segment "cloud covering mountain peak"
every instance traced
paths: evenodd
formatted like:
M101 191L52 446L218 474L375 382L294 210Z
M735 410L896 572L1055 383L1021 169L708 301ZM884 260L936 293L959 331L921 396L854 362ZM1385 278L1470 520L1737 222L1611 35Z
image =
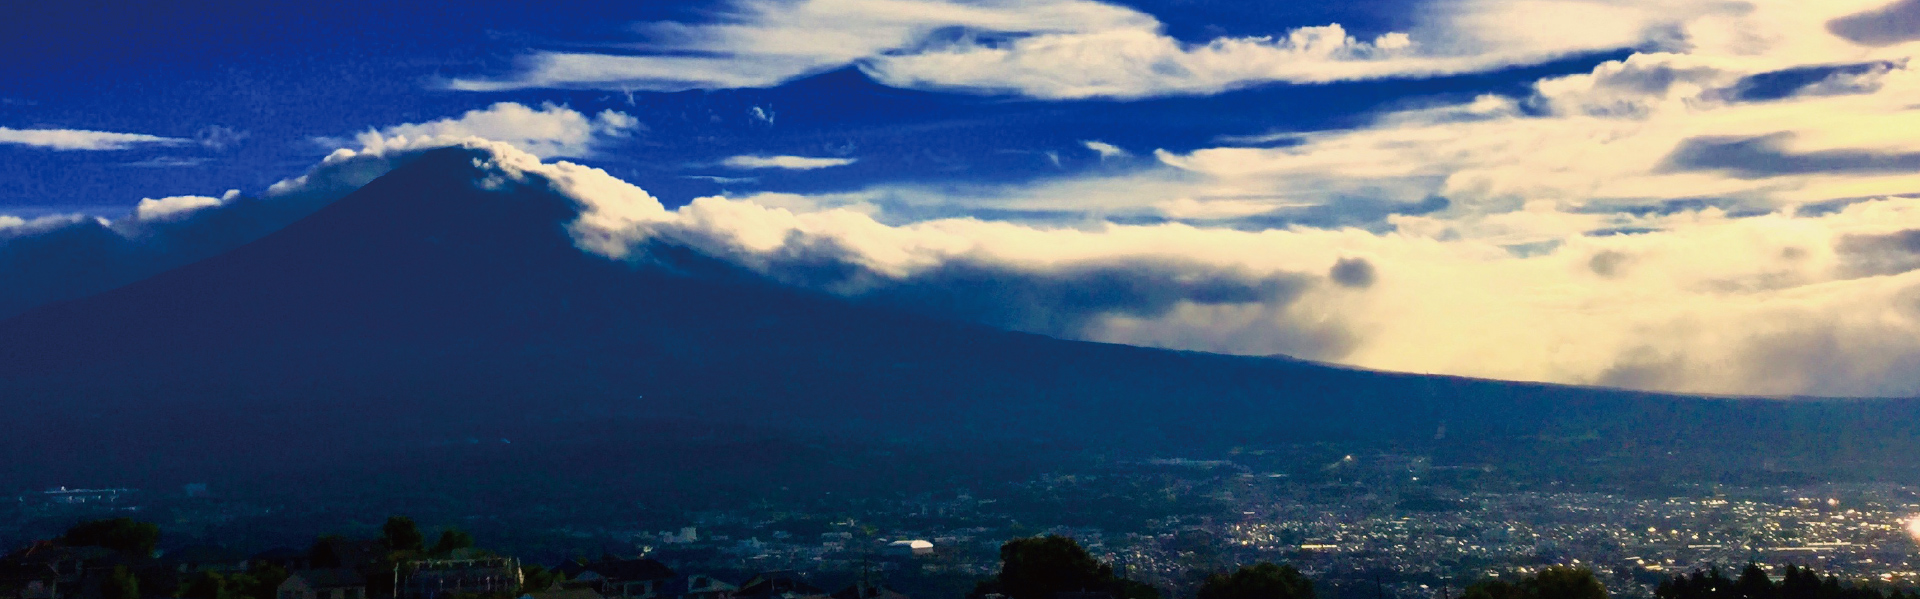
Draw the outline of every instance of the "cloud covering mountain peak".
M707 197L670 211L643 190L598 170L563 162L547 163L503 145L486 145L503 177L546 186L578 204L581 216L569 226L579 247L615 260L644 260L652 243L688 247L775 280L840 296L1066 337L1236 353L1279 353L1383 368L1700 392L1902 395L1920 384L1904 374L1920 357L1920 346L1894 322L1914 322L1906 297L1920 292L1920 260L1908 259L1904 233L1920 228L1920 197L1886 197L1813 214L1789 210L1738 218L1713 207L1648 217L1653 230L1627 235L1599 232L1566 238L1545 252L1518 255L1490 239L1449 239L1420 235L1414 218L1399 232L1306 229L1232 231L1177 224L1046 227L958 218L890 225L846 207L806 210L771 207L747 198ZM1807 342L1845 359L1798 360Z

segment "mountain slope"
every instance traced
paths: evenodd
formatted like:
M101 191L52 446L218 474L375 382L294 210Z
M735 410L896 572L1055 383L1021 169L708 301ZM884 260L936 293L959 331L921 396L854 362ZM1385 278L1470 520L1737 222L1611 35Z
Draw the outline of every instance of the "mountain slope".
M425 455L451 444L517 440L516 451L658 461L697 441L801 438L1024 452L1029 447L1142 453L1214 451L1234 445L1357 439L1430 445L1443 422L1449 447L1526 452L1549 439L1589 439L1563 447L1570 456L1643 447L1710 447L1736 456L1801 444L1808 462L1870 462L1909 448L1916 438L1912 402L1788 402L1699 398L1354 371L1297 362L1066 341L865 307L765 283L679 247L652 247L647 261L615 262L577 250L565 229L577 207L539 182L500 184L474 150L451 148L425 154L323 210L242 248L107 293L43 307L0 323L0 408L11 414L15 433L0 441L12 476L53 482L48 473L98 472L100 476L181 476L304 465L349 468ZM767 460L742 459L728 467L750 469ZM1831 444L1837 430L1860 440Z

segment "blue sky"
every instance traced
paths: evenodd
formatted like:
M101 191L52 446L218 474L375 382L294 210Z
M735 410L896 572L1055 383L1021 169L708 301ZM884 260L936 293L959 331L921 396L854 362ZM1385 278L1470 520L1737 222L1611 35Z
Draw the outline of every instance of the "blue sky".
M143 197L208 193L234 187L250 193L305 168L333 148L314 139L347 137L368 129L444 118L502 101L561 104L585 113L616 109L647 123L648 134L602 146L593 156L573 156L642 183L670 202L730 190L810 191L854 188L877 180L994 181L1054 176L1098 163L1079 141L1097 138L1122 147L1183 151L1206 147L1218 136L1347 126L1378 110L1414 103L1451 101L1483 93L1521 94L1541 75L1585 71L1612 52L1578 54L1536 65L1449 77L1299 85L1272 83L1222 94L1130 99L1033 100L1016 94L905 90L875 83L852 65L799 75L772 87L674 92L530 89L477 93L447 89L446 78L510 75L518 58L532 52L638 39L628 24L673 19L697 21L727 6L716 2L534 7L505 3L310 6L272 3L137 8L42 7L48 13L17 22L12 51L40 59L8 62L0 73L0 113L8 127L139 133L193 142L132 145L123 151L82 152L0 145L11 175L0 181L0 206L124 210ZM1407 20L1405 3L1299 3L1278 9L1244 2L1163 2L1136 5L1178 39L1200 42L1225 35L1268 35L1300 27L1339 23L1356 32L1385 32ZM802 173L759 173L753 185L682 178L688 175L738 175L694 165L752 153L867 155L859 167Z
M343 148L365 160L479 137L546 161L593 166L656 202L605 225L608 238L672 237L792 282L852 297L883 295L962 261L1029 278L1133 264L1160 287L1212 277L1299 281L1302 291L1226 302L1186 296L1153 309L1091 314L1069 329L999 323L1074 338L1251 354L1279 353L1385 369L1715 393L1920 394L1919 279L1920 177L1920 80L1911 73L1920 3L1675 0L1402 0L1387 2L995 0L702 0L628 3L42 4L0 27L0 68L0 254L93 215L136 245L149 244L153 223L227 209L237 197L275 199L274 183L335 167L320 161ZM793 240L833 245L869 279L807 282L784 275ZM13 255L7 282L28 289L27 266Z

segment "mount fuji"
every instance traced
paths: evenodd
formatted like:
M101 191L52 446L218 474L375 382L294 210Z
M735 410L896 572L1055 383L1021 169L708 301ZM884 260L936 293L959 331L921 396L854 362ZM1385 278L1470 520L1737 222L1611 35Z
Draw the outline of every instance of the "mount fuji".
M303 220L234 250L104 293L43 306L0 323L0 407L8 416L0 475L17 481L241 479L318 472L355 476L407 468L473 473L506 462L603 482L612 470L658 482L698 470L705 481L750 479L780 468L817 472L823 464L936 471L950 463L1036 465L1051 455L1202 455L1244 445L1363 441L1419 446L1431 451L1576 463L1634 448L1711 451L1714 460L1672 459L1719 471L1754 471L1781 446L1807 447L1801 464L1765 463L1771 469L1894 465L1920 442L1920 408L1906 400L1835 401L1713 398L1373 372L1279 358L1241 357L1064 340L922 315L787 287L690 248L656 240L620 261L582 251L568 229L582 207L533 175L503 184L481 149L454 147L425 152Z

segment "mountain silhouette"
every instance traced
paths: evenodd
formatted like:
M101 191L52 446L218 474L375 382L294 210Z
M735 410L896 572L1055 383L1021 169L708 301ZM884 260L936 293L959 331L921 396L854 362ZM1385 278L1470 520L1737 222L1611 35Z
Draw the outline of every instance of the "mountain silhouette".
M1044 452L1207 453L1242 445L1354 441L1419 444L1486 457L1559 449L1577 463L1599 446L1615 453L1709 447L1728 470L1757 469L1763 455L1801 446L1806 463L1863 465L1914 449L1916 409L1911 401L1794 401L1710 398L1371 372L1283 359L1229 356L1062 340L863 305L771 283L685 248L655 243L636 260L616 261L579 250L566 229L580 208L537 176L503 183L480 149L450 148L427 152L324 209L238 249L109 292L41 307L0 323L0 409L10 416L0 475L41 484L122 478L239 477L292 471L373 472L459 455L464 469L500 460L547 469L664 469L654 482L709 469L707 482L866 456L885 462L1039 459Z

